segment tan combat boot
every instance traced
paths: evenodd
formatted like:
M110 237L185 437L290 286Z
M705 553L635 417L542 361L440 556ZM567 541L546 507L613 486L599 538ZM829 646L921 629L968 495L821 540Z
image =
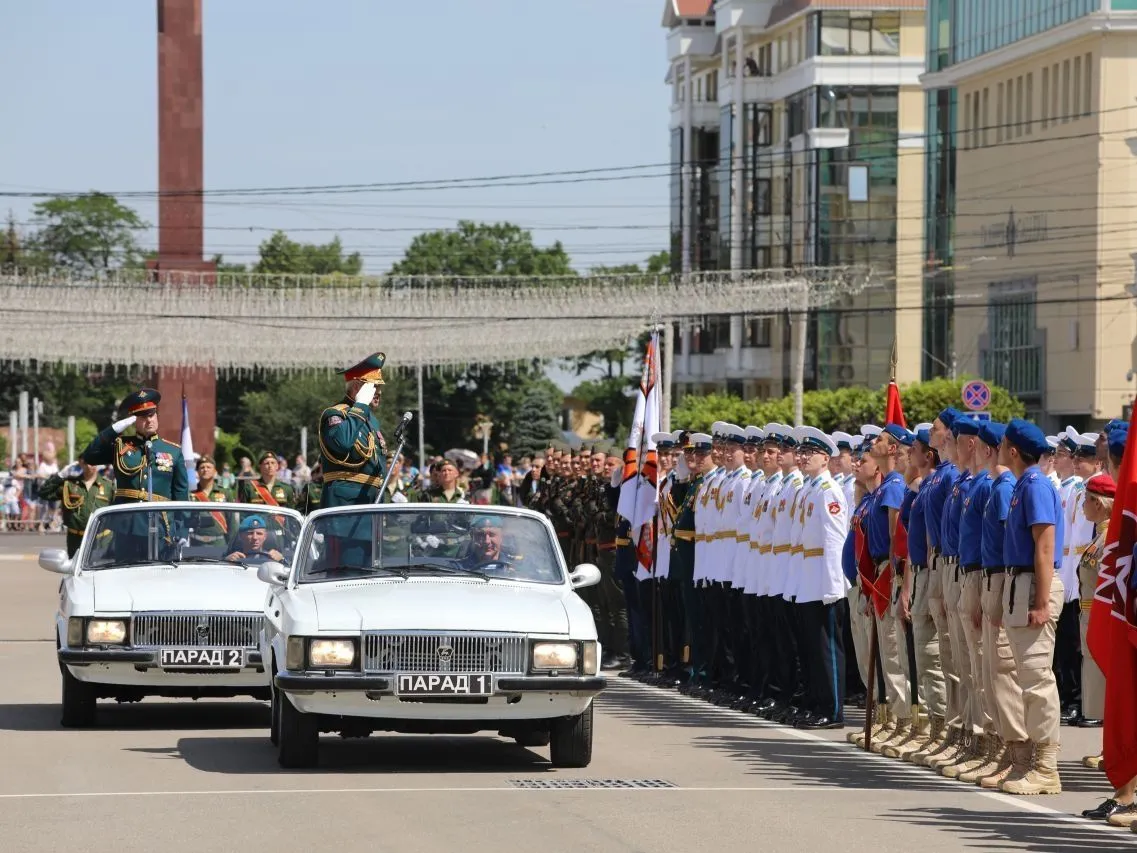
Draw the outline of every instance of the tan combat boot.
M886 705L878 704L871 711L874 721L870 730L874 740L878 737L887 717L888 710ZM847 733L847 742L863 750L865 738L863 727Z
M1026 775L1018 779L1010 779L1004 782L1000 789L1005 793L1019 795L1059 794L1062 790L1057 763L1059 746L1055 744L1040 744L1035 746L1032 767Z
M945 731L945 721L943 717L938 715L931 715L929 722L928 733L916 750L901 756L906 762L917 764L924 758L932 754L942 747Z
M1033 742L1028 740L1015 745L1012 756L1013 764L1010 773L999 783L999 791L1003 790L1004 785L1024 778L1031 770L1033 766L1033 755L1035 746Z
M971 773L988 763L991 747L990 738L984 731L973 737L973 746L966 760L959 761L945 768L941 772L946 778L957 778L970 784L974 784L974 777L966 780L962 778L965 774Z
M988 748L983 763L976 767L965 772L960 773L958 777L960 781L970 784L977 784L983 777L995 773L1001 765L1005 751L1005 747L999 735L987 733L987 740Z
M918 761L912 762L920 766L928 767L932 766L928 763L941 754L947 749L954 745L958 730L944 722L945 724L942 736L938 743L932 744L927 753Z
M929 718L919 715L913 717L909 736L903 741L897 744L889 746L881 753L887 757L898 759L902 759L906 756L914 753L923 747L929 741L930 725Z
M1103 762L1103 756L1099 754L1095 756L1087 756L1082 759L1082 765L1089 769L1101 769Z
M874 745L891 737L892 733L895 729L896 724L887 705L878 705L878 724L874 725L871 730L872 738L872 744ZM863 732L857 737L856 744L860 749L865 749L865 744Z
M912 721L911 718L898 719L888 739L874 740L871 746L871 751L881 755L886 748L893 747L907 740L911 733L912 729Z
M975 759L979 744L979 737L973 731L965 731L963 746L949 763L939 763L936 771L948 778L954 778L958 776L961 768L965 768Z
M1004 752L1001 761L995 771L984 776L978 781L980 787L987 790L998 790L1003 782L1014 772L1017 766L1028 764L1030 757L1030 742L1018 742L1012 741L1006 743Z
M961 728L953 727L953 736L943 750L929 758L926 762L927 766L938 772L941 768L949 765L956 761L961 753L965 750L969 742L968 736Z

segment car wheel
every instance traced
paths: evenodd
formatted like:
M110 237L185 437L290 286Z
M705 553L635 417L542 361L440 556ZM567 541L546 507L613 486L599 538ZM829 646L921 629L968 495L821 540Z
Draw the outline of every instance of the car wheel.
M590 764L592 755L593 731L593 705L591 702L587 709L579 715L552 720L550 743L551 764L559 768L584 768Z
M275 686L270 686L271 707L270 705L270 742L275 746L279 746L279 738L282 695L276 690Z
M62 706L61 725L70 728L85 728L94 724L96 712L96 696L93 686L79 680L73 676L67 666L61 664L62 686L61 702Z
M278 762L282 767L292 769L301 769L315 766L318 759L319 730L316 717L298 710L286 695L273 691L280 698L276 703L279 707L278 738Z
M536 731L531 731L514 737L515 741L519 746L528 748L549 746L551 740L551 736L549 730L540 730Z

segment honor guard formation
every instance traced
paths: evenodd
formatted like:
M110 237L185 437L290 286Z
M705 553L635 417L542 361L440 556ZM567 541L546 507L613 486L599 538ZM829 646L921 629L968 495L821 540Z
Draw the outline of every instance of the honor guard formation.
M845 728L845 707L870 703L869 749L884 756L924 766L958 782L1018 795L1060 793L1057 759L1062 724L1099 728L1104 712L1104 678L1083 646L1129 424L1112 420L1099 435L1066 431L1050 437L1025 419L998 424L950 408L912 430L892 423L829 434L810 426L714 424L710 433L678 431L653 435L659 456L658 543L649 569L641 559L628 522L616 512L625 466L621 450L608 443L552 443L520 490L523 504L549 517L567 564L595 563L603 580L580 592L595 616L605 667L624 669L621 675L801 729ZM391 461L376 418L385 356L379 352L344 370L345 396L320 414L319 457L312 480L299 495L278 480L276 455L261 454L258 479L241 482L235 495L216 485L217 469L211 456L197 458L198 486L190 493L180 447L158 436L158 392L142 388L123 401L123 418L97 435L73 467L44 486L63 501L70 554L76 551L90 512L105 504L155 500L237 501L303 509L375 503L387 481L387 501L466 502L453 461L437 461L427 488L406 494L386 479ZM1125 826L1137 823L1132 782L1083 816ZM336 560L349 560L370 533L347 526L328 533ZM203 542L232 536L219 512L217 525L193 532ZM847 740L864 749L865 732L855 731ZM114 482L98 475L103 465L113 466ZM1098 755L1084 758L1086 767L1101 767Z

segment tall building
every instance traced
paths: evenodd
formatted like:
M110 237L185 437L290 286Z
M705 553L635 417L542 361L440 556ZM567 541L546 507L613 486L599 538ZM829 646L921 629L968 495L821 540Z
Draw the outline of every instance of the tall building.
M898 341L900 381L918 380L921 368L921 310L923 294L924 102L920 81L925 59L925 0L667 0L664 12L671 88L671 245L675 271L735 270L852 264L873 266L875 286L810 313L805 388L881 385L888 381L891 344ZM674 378L677 394L723 389L747 397L779 396L789 392L790 326L788 314L763 312L757 304L753 316L705 317L677 328Z
M941 375L953 369L981 376L1009 388L1026 403L1029 413L1051 429L1070 424L1082 429L1122 413L1133 400L1132 370L1137 316L1126 288L1135 282L1137 206L1131 204L1137 179L1137 0L929 0L926 87L928 108L925 302L924 319L925 375Z

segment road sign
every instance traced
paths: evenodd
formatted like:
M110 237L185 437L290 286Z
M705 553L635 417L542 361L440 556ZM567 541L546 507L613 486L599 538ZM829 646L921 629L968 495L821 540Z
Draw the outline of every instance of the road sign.
M963 385L961 395L962 401L966 408L974 412L984 410L989 404L991 400L991 394L989 386L981 380L972 380Z
M972 417L981 422L990 422L992 419L990 413L986 411L972 411L967 414Z

